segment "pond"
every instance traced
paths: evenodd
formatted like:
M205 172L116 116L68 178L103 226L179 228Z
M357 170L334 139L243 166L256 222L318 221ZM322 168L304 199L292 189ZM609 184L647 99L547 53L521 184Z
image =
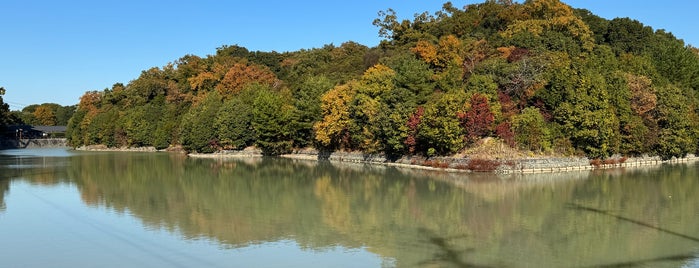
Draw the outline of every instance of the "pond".
M637 267L699 267L699 164L664 165L642 168L532 175L509 175L450 173L358 164L347 164L271 158L230 159L193 159L179 154L151 153L78 152L61 149L0 150L0 266L5 267Z

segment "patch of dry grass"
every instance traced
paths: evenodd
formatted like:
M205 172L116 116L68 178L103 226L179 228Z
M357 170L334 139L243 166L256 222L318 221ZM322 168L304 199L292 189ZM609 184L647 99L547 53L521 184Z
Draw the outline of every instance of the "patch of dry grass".
M489 137L480 140L470 147L466 148L453 157L465 158L466 157L474 159L484 159L488 160L505 159L518 159L533 156L531 152L521 151L511 147L498 139Z

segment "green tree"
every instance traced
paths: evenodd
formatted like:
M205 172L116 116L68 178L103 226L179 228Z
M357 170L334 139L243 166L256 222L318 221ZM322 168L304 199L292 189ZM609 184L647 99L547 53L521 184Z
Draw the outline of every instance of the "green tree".
M80 145L84 145L84 141L81 137L83 136L83 132L81 126L82 121L84 120L87 113L87 111L83 109L78 109L73 115L68 122L66 132L66 137L68 141L68 144L74 147L79 147Z
M181 131L180 135L183 148L189 152L210 153L219 149L214 126L215 119L221 104L221 98L219 94L215 92L211 92L206 95L202 101L194 105L184 116L182 120Z
M297 125L298 131L294 137L294 146L299 147L305 147L313 144L314 138L313 124L322 120L321 96L334 87L331 80L326 77L322 76L310 76L305 78L298 88L293 93L295 112L293 122Z
M385 59L384 64L395 71L395 86L398 88L404 88L410 91L416 98L412 101L417 104L421 105L427 102L427 101L432 94L435 86L432 80L433 72L429 69L429 65L422 61L417 59L411 54L405 53L397 56Z
M673 157L683 157L690 153L695 152L697 144L696 141L697 122L691 119L697 118L695 113L690 108L688 100L694 97L685 95L680 88L674 85L669 85L658 90L658 104L657 108L658 124L661 129L659 136L659 143L657 144L656 153L664 159L669 159Z
M149 103L145 105L136 107L127 111L123 118L124 129L126 133L129 145L130 146L138 147L147 146L155 146L156 134L156 130L161 123L161 119L165 116L162 106L155 103ZM160 143L158 147L164 147Z
M279 92L269 89L265 90L261 90L257 95L253 104L252 117L251 125L256 137L255 145L266 155L278 155L288 153L291 151L293 143L293 129L291 124L289 124L291 117L294 113L292 105L286 103L285 99Z
M546 124L545 120L538 109L534 107L528 107L523 109L521 113L513 118L512 124L512 128L515 134L515 141L520 148L533 151L547 151L551 150L551 140L552 138L551 133Z
M5 103L4 102L2 97L6 92L5 88L4 87L0 87L0 129L4 128L4 127L10 123L10 116L9 105Z
M56 121L56 125L61 126L67 126L69 119L71 118L77 107L74 105L71 105L67 106L62 106L58 108L55 112Z
M457 116L458 113L463 112L463 105L465 102L465 97L463 93L449 93L445 94L441 94L432 102L428 102L425 106L422 118L418 127L417 136L418 143L422 145L421 147L429 150L421 153L426 154L431 150L440 155L450 155L463 148L465 144L464 137L464 131Z
M214 127L221 146L225 149L242 149L253 144L255 140L255 134L251 123L253 116L254 102L257 96L257 92L265 87L258 84L254 84L245 88L237 97L226 100L221 107L216 116Z
M640 23L639 21L628 18L615 18L608 22L607 30L604 34L604 39L613 49L617 54L628 53L639 55L648 50L648 45L651 41L653 34L653 29Z

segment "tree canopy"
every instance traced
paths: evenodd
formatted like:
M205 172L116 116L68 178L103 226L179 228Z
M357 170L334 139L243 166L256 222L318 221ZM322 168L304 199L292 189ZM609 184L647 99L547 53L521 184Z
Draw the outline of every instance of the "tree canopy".
M70 141L73 145L106 144L110 146L154 146L161 148L180 145L193 153L257 146L270 156L287 152L294 148L312 146L326 150L344 150L391 155L452 155L487 137L498 138L511 146L526 150L603 158L616 154L629 155L652 154L670 158L697 152L699 135L699 59L698 51L664 30L656 30L630 18L607 20L582 9L575 9L558 0L530 0L520 3L498 0L458 8L447 2L436 14L421 13L410 20L399 20L394 10L382 11L374 22L384 40L372 48L353 42L283 53L254 51L236 45L219 47L215 54L204 57L187 55L163 67L149 69L126 85L119 83L102 91L86 92L69 122ZM36 121L51 118L49 111L33 110Z
M0 129L4 128L8 123L10 123L11 118L10 117L9 105L5 103L4 102L2 97L6 92L5 88L4 87L0 87Z

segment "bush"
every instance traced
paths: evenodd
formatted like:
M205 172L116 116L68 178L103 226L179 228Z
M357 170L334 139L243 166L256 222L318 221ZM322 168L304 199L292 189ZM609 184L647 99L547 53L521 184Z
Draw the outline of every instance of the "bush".
M467 165L467 169L473 171L488 172L496 170L501 164L500 162L495 160L479 159L473 159L469 161Z

